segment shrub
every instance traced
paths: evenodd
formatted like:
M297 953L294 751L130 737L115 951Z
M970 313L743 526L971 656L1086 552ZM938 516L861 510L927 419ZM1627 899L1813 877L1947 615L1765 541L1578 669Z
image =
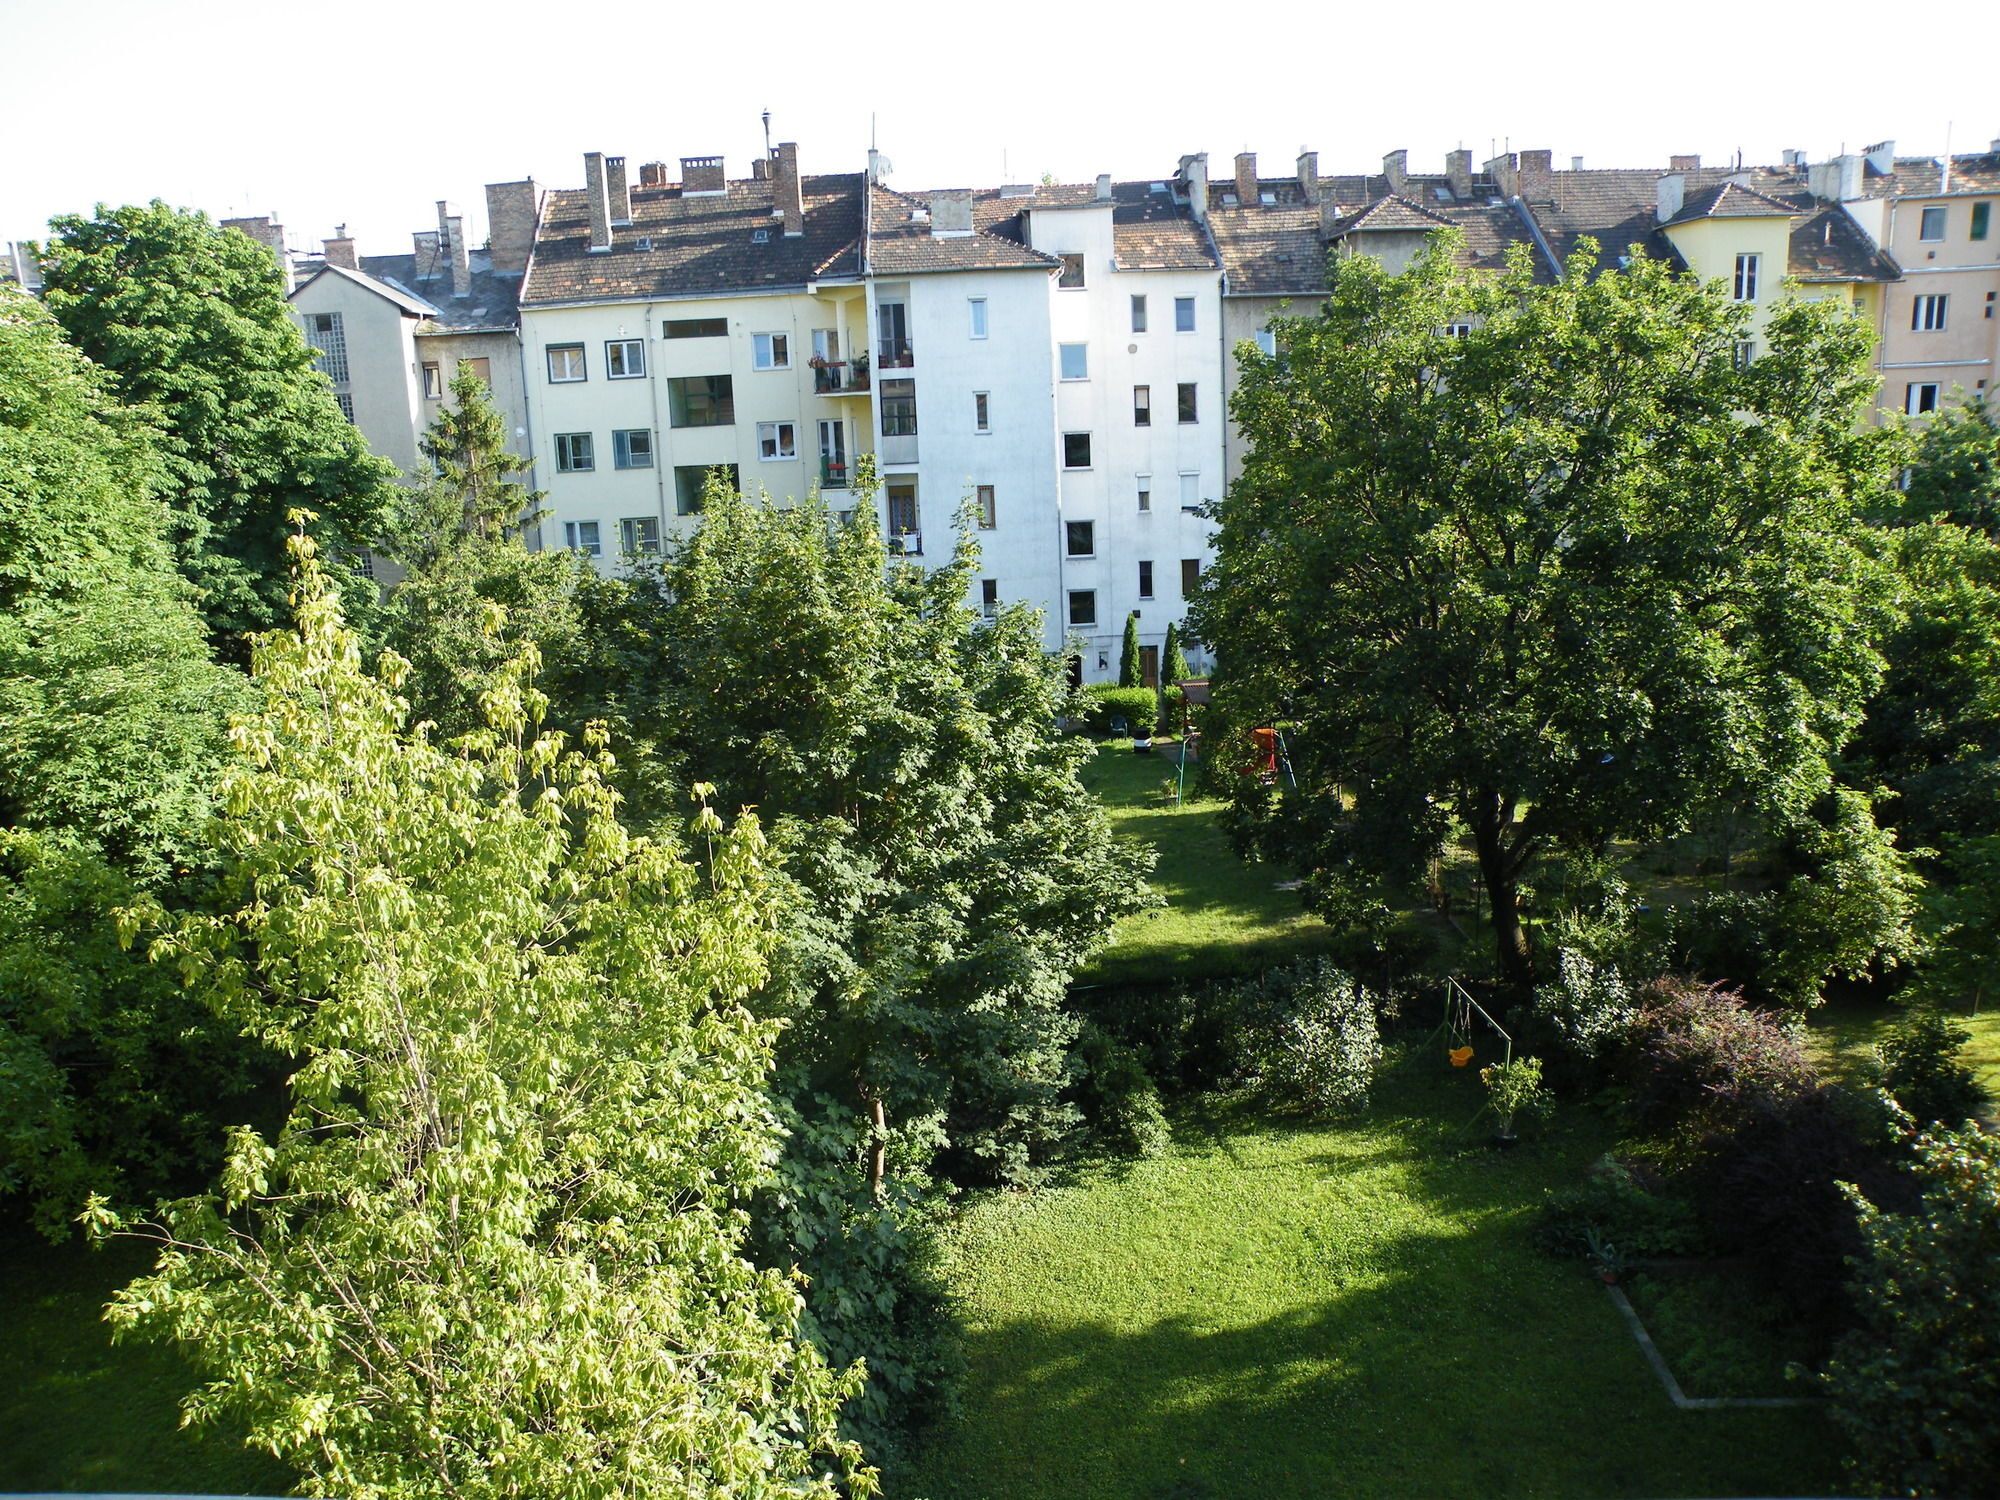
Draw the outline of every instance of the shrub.
M1083 689L1085 721L1093 733L1110 734L1112 719L1123 719L1130 730L1151 730L1156 722L1158 703L1154 690L1142 687L1120 687L1099 683Z
M1555 1066L1550 1070L1568 1083L1582 1088L1599 1079L1603 1066L1625 1042L1640 1012L1630 986L1612 966L1595 961L1576 949L1565 948L1559 951L1557 980L1537 987L1525 1009L1525 1020L1540 1045L1550 1049Z
M1171 1093L1200 1091L1224 1085L1242 1072L1245 1024L1242 1012L1242 982L1209 982L1196 984L1106 986L1075 992L1074 1003L1099 1027L1118 1041L1137 1050L1156 1086Z
M1547 1194L1535 1233L1537 1242L1551 1254L1585 1255L1593 1239L1614 1245L1625 1256L1654 1257L1681 1257L1699 1254L1704 1244L1699 1216L1693 1206L1683 1199L1650 1189L1630 1167L1608 1156L1599 1161L1581 1184Z
M1145 1157L1160 1154L1172 1141L1158 1090L1140 1052L1088 1021L1081 1028L1075 1050L1081 1072L1076 1099L1097 1139L1110 1149L1128 1156Z
M1709 1134L1726 1131L1753 1111L1811 1090L1818 1079L1795 1038L1770 1014L1750 1008L1738 992L1662 978L1642 995L1629 1065L1634 1121L1644 1130L1678 1137L1684 1145L1693 1145Z
M1487 1090L1489 1103L1498 1116L1500 1133L1511 1135L1520 1124L1535 1125L1546 1120L1553 1110L1554 1098L1543 1084L1540 1060L1529 1055L1481 1069L1480 1077Z
M1160 724L1164 731L1178 735L1185 727L1184 711L1185 697L1183 690L1176 686L1168 685L1160 690L1158 708Z
M1861 1324L1841 1342L1821 1377L1836 1420L1851 1439L1851 1464L1861 1492L1935 1496L1992 1495L2000 1468L2000 1245L2000 1137L1938 1129L1912 1141L1923 1177L1921 1213L1898 1215L1857 1204L1864 1251L1852 1288Z
M1349 975L1322 959L1309 959L1238 987L1246 1016L1253 1018L1247 1038L1248 1063L1257 1095L1269 1105L1319 1118L1351 1111L1365 1104L1382 1051L1374 997Z
M1726 892L1706 895L1668 911L1667 960L1671 967L1717 983L1761 991L1775 951L1776 898L1769 893Z
M1990 1097L1971 1071L1958 1061L1958 1052L1970 1038L1970 1033L1941 1011L1927 1006L1912 1011L1878 1050L1882 1087L1920 1125L1941 1124L1952 1128L1979 1116L1991 1103Z

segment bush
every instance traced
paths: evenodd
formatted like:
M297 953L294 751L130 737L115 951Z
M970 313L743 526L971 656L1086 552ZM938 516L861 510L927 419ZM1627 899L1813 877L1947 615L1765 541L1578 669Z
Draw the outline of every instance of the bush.
M1707 895L1669 910L1666 954L1670 967L1712 981L1769 996L1762 987L1775 953L1776 898L1769 893L1726 892Z
M1530 1056L1523 1056L1481 1069L1480 1077L1487 1090L1489 1104L1498 1118L1500 1131L1507 1136L1513 1134L1520 1125L1536 1125L1545 1121L1553 1111L1554 1099L1542 1082L1540 1059Z
M1158 699L1154 690L1142 687L1128 688L1099 683L1082 689L1085 722L1093 733L1110 734L1112 719L1123 719L1130 730L1151 730L1157 721Z
M1852 1290L1862 1323L1841 1342L1821 1377L1836 1419L1851 1439L1851 1464L1860 1492L1933 1496L1991 1495L2000 1472L2000 1262L2000 1137L1939 1129L1912 1141L1924 1179L1921 1213L1898 1215L1859 1205L1859 1232L1865 1246Z
M1312 959L1274 971L1237 989L1245 1016L1254 1018L1246 1038L1247 1060L1256 1094L1270 1106L1319 1118L1351 1111L1365 1104L1382 1051L1374 997L1349 975L1322 959Z
M1535 1234L1538 1243L1553 1255L1586 1255L1593 1237L1614 1246L1627 1257L1688 1257L1700 1253L1704 1245L1700 1219L1694 1207L1683 1199L1650 1189L1632 1168L1608 1156L1595 1165L1582 1184L1546 1194Z
M1554 983L1538 986L1524 1009L1527 1033L1552 1054L1552 1072L1565 1084L1581 1089L1601 1080L1604 1067L1627 1040L1640 1011L1631 988L1612 966L1594 961L1576 949L1564 948L1558 954L1558 976Z
M1077 1085L1077 1101L1096 1138L1110 1149L1124 1155L1144 1157L1160 1154L1172 1141L1158 1090L1140 1052L1088 1021L1081 1028L1075 1049L1082 1076Z
M1992 1102L1972 1071L1958 1061L1957 1053L1970 1038L1970 1032L1936 1008L1924 1007L1912 1011L1878 1050L1882 1086L1919 1125L1941 1124L1953 1128L1981 1115Z
M1171 1093L1196 1092L1225 1085L1242 1071L1245 1024L1241 1011L1241 982L1210 982L1191 985L1136 984L1099 987L1075 992L1072 1002L1111 1037L1138 1051L1155 1085Z
M1724 1133L1753 1113L1813 1089L1818 1078L1795 1038L1768 1013L1749 1008L1739 993L1674 979L1661 979L1642 994L1629 1063L1632 1114L1638 1127L1656 1134L1676 1136L1684 1146L1694 1146L1712 1133Z
M1167 685L1160 690L1158 707L1160 724L1165 732L1180 735L1185 727L1184 715L1185 693L1177 686Z

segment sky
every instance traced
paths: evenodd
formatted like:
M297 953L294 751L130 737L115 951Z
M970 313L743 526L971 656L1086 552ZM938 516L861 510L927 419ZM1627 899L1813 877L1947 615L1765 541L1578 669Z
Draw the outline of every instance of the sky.
M1552 149L1558 165L1661 166L1676 152L1767 163L1796 147L1818 159L1888 138L1906 155L1975 150L2000 134L1999 13L1990 0L1938 0L1898 21L1893 10L1834 3L1472 4L1457 0L1372 4L1067 0L1057 5L758 0L758 4L612 0L304 6L230 0L0 0L0 46L8 54L5 145L0 147L0 241L41 237L50 216L157 197L219 216L275 214L296 250L312 248L344 222L363 254L407 252L410 231L434 226L440 197L463 209L474 244L484 242L484 183L531 176L547 187L581 186L583 152L598 150L640 162L724 153L731 176L746 176L765 139L797 141L806 173L860 170L872 137L904 189L1170 174L1182 153L1206 150L1218 178L1239 150L1257 150L1263 176L1287 174L1301 146L1319 151L1322 173L1377 170L1384 151L1407 148L1411 170L1440 170L1446 150Z

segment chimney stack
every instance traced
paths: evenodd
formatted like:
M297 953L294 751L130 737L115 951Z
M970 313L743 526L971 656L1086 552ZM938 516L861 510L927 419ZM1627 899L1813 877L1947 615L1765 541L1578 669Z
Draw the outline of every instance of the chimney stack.
M607 193L611 215L610 222L616 226L629 226L632 222L631 201L626 172L625 158L621 155L606 157Z
M346 225L338 225L335 236L323 241L324 258L327 264L339 266L351 270L359 270L355 241L346 234Z
M514 182L487 184L486 191L489 231L488 255L492 272L518 275L525 270L533 242L538 209L538 191L532 178Z
M1552 196L1553 188L1552 150L1526 150L1519 154L1519 193L1521 197L1542 200Z
M644 188L661 188L667 186L670 180L668 176L665 162L654 161L642 164L640 171L640 186Z
M1304 201L1310 205L1319 202L1318 167L1318 157L1316 152L1301 148L1296 163L1297 178Z
M867 178L870 184L879 185L884 183L893 170L892 165L886 156L871 145L868 151L867 160Z
M1112 176L1108 173L1101 173L1097 175L1095 186L1095 199L1099 202L1111 202L1113 197L1112 188Z
M1472 196L1471 150L1464 148L1447 153L1445 160L1448 183L1455 198L1461 201L1469 201Z
M585 153L586 189L590 219L590 236L587 248L590 253L603 253L611 250L610 217L608 186L604 154L599 152Z
M1257 172L1257 158L1255 152L1241 152L1235 158L1235 184L1238 203L1244 207L1255 207L1259 202L1259 192Z
M1658 222L1664 224L1680 212L1685 200L1686 177L1677 173L1660 177L1656 183L1656 214Z
M413 232L413 275L418 281L426 280L437 274L442 264L438 232L434 230Z
M1208 160L1206 152L1182 156L1177 176L1185 190L1192 216L1197 223L1205 223L1208 215Z
M773 188L773 203L782 213L783 233L790 238L804 234L804 212L796 142L783 142L778 145L774 165ZM969 216L970 203L968 196L967 210Z
M752 163L752 179L758 181L770 181L771 175L772 159L767 155L754 159Z
M1679 173L1701 169L1701 157L1697 154L1686 155L1671 155L1670 160L1670 171Z
M972 235L973 230L972 190L967 188L934 191L929 194L930 232L934 238L961 237Z
M1874 168L1880 174L1889 174L1894 170L1895 144L1894 140L1885 140L1863 148L1863 154L1868 165Z
M261 244L272 253L284 280L287 293L291 290L291 266L285 248L283 227L267 216L224 219L219 227L235 229Z
M719 196L727 193L727 183L725 158L719 155L684 158L680 159L682 196Z
M1387 180L1389 194L1401 196L1405 191L1407 186L1407 150L1398 148L1384 155L1382 162L1383 174Z
M1829 162L1809 165L1807 171L1809 188L1815 197L1826 202L1851 201L1861 197L1864 157L1850 154L1838 157Z
M438 201L439 243L449 262L451 273L453 298L469 297L471 290L471 274L469 262L469 247L466 243L462 216L450 214L450 205L445 201Z
M1512 153L1504 153L1485 162L1483 166L1484 173L1494 181L1501 198L1510 200L1519 197L1519 175L1516 156Z
M1571 172L1580 172L1584 170L1584 157L1580 155L1573 155L1571 159L1570 168Z

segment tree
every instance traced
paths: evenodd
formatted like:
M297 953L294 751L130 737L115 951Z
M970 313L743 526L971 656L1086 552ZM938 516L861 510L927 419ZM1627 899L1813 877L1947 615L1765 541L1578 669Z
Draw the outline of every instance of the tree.
M271 252L238 232L218 228L202 213L175 210L157 201L145 207L99 208L94 218L59 217L44 262L46 303L75 346L108 373L115 393L126 405L151 407L163 429L159 495L168 507L176 564L201 591L200 607L217 645L240 658L243 633L271 628L285 618L288 572L284 550L288 513L296 508L315 511L314 535L330 548L354 552L375 542L388 513L390 466L369 454L357 430L343 418L288 310L281 276ZM359 607L373 590L359 578L343 581Z
M514 477L531 470L532 460L508 451L505 420L487 396L487 386L468 361L461 361L451 384L452 401L443 406L420 444L427 466L415 485L402 492L385 528L381 550L409 570L421 569L470 540L500 540L515 536L540 517L541 492L531 491Z
M1138 618L1136 614L1127 616L1120 655L1118 685L1122 688L1136 688L1144 686L1138 623Z
M1815 305L1791 305L1770 319L1767 354L1742 370L1732 360L1745 315L1740 306L1639 254L1625 271L1596 276L1589 246L1553 285L1537 285L1525 256L1498 278L1454 267L1451 236L1443 235L1402 275L1364 256L1336 261L1324 311L1282 323L1277 357L1246 350L1233 414L1252 448L1244 473L1219 509L1218 557L1193 608L1193 623L1217 657L1210 744L1273 721L1288 723L1297 789L1243 775L1231 788L1239 834L1303 865L1322 910L1363 904L1413 880L1462 829L1476 848L1503 974L1518 983L1532 974L1522 910L1540 860L1553 849L1603 853L1613 839L1663 836L1712 798L1734 798L1788 827L1828 788L1830 755L1854 725L1877 671L1870 641L1875 572L1855 544L1857 499L1881 482L1872 442L1854 420L1869 387L1866 330Z
M703 803L694 824L699 870L674 840L634 839L619 824L601 735L574 749L537 731L532 651L489 692L490 730L449 754L404 724L393 655L372 680L302 537L299 630L265 637L254 657L264 708L237 727L239 758L222 783L225 912L168 924L152 946L215 1006L296 1060L290 1115L274 1142L245 1127L232 1132L220 1193L173 1202L127 1230L163 1243L157 1270L120 1293L109 1315L120 1330L180 1340L209 1379L186 1403L195 1420L228 1409L316 1490L371 1500L442 1496L594 1497L610 1493L819 1496L874 1493L874 1475L833 1427L859 1372L836 1379L796 1337L799 1295L787 1278L743 1259L744 1201L767 1178L778 1135L762 1094L775 1028L745 1011L772 942L767 870L754 818L729 829ZM100 1202L89 1216L100 1232L120 1223Z
M1191 678L1192 674L1182 644L1178 621L1169 623L1165 644L1163 649L1162 686L1174 685Z
M1931 414L1916 426L1915 443L1901 507L1904 517L1918 521L1934 517L2000 537L2000 418L1987 395L1981 395Z

